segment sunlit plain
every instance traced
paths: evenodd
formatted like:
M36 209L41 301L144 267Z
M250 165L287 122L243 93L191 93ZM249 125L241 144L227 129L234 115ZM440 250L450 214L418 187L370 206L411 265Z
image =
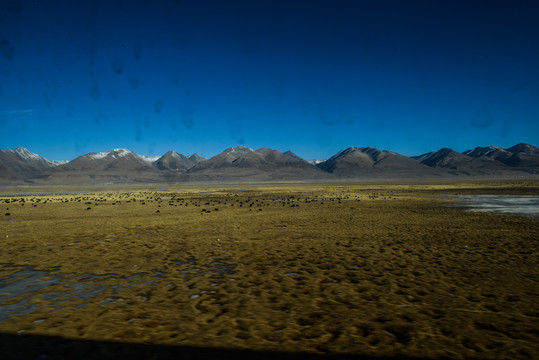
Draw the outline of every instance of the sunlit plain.
M3 333L52 335L70 338L175 345L292 352L462 358L537 357L538 292L537 217L463 211L456 196L497 195L538 196L539 184L535 181L475 182L396 184L293 184L166 187L158 189L127 187L80 193L78 188L63 189L72 194L52 195L62 189L39 189L49 195L0 196L3 214L0 222L2 249L0 256L0 329ZM5 189L13 194L21 189Z

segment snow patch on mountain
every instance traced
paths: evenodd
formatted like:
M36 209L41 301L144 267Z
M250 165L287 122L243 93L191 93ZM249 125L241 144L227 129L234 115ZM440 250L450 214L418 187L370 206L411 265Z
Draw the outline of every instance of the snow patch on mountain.
M497 153L498 155L505 154L510 155L508 151L500 147L494 146L488 146L486 147L476 147L475 149L464 151L462 154L470 156L475 158L483 156L489 157L493 154Z
M93 153L91 153L87 154L87 157L92 160L99 160L107 157L111 157L115 159L127 156L133 154L131 155L136 155L135 153L130 150L124 149L113 149L105 152Z
M142 155L138 155L142 160L150 164L154 163L156 161L160 158L160 156L156 156Z
M68 160L46 160L53 166L57 166L65 164L69 162Z
M238 153L245 154L250 152L254 152L254 150L252 148L244 146L245 145L240 145L240 146L228 149L228 153Z
M65 164L69 162L68 160L50 160L46 159L41 156L34 153L23 147L19 147L14 149L4 149L0 150L0 152L14 155L20 160L27 162L39 162L47 164L51 167L54 167L60 165Z
M499 147L493 146L489 146L484 153L483 156L487 156L496 151L498 151L505 150Z
M86 155L89 159L93 160L97 160L102 159L109 155L108 152L100 152L98 153L90 153Z
M36 154L31 152L25 148L21 147L11 150L14 154L15 154L20 158L24 160L39 160L43 159L42 157Z

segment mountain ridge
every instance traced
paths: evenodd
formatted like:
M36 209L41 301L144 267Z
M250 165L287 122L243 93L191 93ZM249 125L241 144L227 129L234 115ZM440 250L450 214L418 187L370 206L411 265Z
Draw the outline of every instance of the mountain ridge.
M268 148L253 149L242 145L228 148L207 160L197 154L186 156L172 150L159 157L140 155L130 150L118 148L103 152L84 154L68 162L50 161L22 147L0 150L0 184L45 184L66 185L70 184L172 182L217 180L254 180L258 181L289 180L315 180L378 178L432 178L462 176L526 176L539 174L539 148L529 144L520 143L506 149L496 146L478 147L460 153L448 147L416 156L407 156L388 150L381 150L371 147L349 147L338 152L328 159L319 161L307 161L289 150L283 152Z

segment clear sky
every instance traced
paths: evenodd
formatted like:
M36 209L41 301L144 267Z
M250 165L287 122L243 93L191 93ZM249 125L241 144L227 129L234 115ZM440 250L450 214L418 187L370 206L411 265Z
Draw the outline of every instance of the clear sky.
M231 146L268 147L283 151L290 150L307 159L326 158L349 146L369 146L391 150L411 156L448 146L460 152L478 146L498 145L506 148L522 141L539 146L539 1L428 0L424 1L348 0L181 0L0 0L0 148L24 147L49 159L70 160L79 155L124 147L143 155L161 155L169 150L211 157Z

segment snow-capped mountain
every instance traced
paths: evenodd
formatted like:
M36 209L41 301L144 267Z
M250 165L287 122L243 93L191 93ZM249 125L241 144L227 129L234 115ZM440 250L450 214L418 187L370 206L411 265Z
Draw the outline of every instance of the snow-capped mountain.
M85 184L94 183L101 184L122 183L137 182L142 181L146 182L159 181L158 170L153 166L152 157L142 156L130 150L124 149L113 149L108 151L88 154L80 156L68 163L51 168L43 172L36 180L54 184Z
M232 147L225 150L226 153L239 155L243 155L254 151L252 148L244 146L245 145L241 145L237 147Z
M134 156L141 158L143 158L141 156L134 153L133 151L125 149L114 149L104 152L94 153L90 153L83 156L81 157L83 157L90 160L115 159L121 158L123 157Z
M160 158L160 156L156 156L140 155L130 150L118 148L119 149L113 149L105 152L91 153L84 155L85 158L89 160L102 160L104 159L109 160L118 159L126 157L133 157L141 160L149 164L152 164Z
M7 152L11 152L12 154L25 161L43 160L45 159L36 154L31 152L25 148L21 147L16 148L11 150L6 150ZM3 151L5 150L0 150Z
M148 157L144 157L137 154L130 150L124 149L113 149L105 152L89 153L79 157L63 165L57 167L54 169L58 171L89 170L103 171L122 170L134 170L139 171L152 169L151 162L148 161Z
M22 147L12 149L4 149L0 150L0 178L17 180L30 178L36 176L50 168L57 166L60 162L48 160Z

